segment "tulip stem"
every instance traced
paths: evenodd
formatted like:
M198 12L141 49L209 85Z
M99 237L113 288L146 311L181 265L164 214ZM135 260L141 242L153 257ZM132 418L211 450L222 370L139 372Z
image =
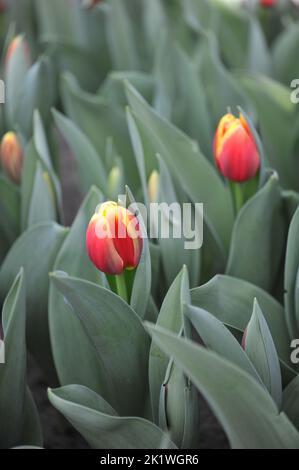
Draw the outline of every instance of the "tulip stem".
M126 281L124 273L115 276L116 280L116 284L117 290L118 295L126 302L128 302L128 294L127 290Z
M240 183L231 182L230 184L233 197L235 211L235 215L237 216L244 203L244 198L242 188Z

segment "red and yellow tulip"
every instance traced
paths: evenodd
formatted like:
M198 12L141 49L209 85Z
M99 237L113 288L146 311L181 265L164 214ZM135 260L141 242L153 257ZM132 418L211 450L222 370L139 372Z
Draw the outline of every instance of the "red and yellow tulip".
M88 253L91 260L98 269L103 272L110 275L119 275L126 269L134 269L139 263L142 251L143 244L143 240L140 232L138 219L132 212L114 202L109 201L99 206L91 220L87 230L86 239L86 244Z
M231 181L238 182L244 182L254 177L260 166L260 159L258 150L254 138L247 122L241 113L239 119L229 113L221 119L216 132L214 140L214 154L216 163L219 170L224 177Z

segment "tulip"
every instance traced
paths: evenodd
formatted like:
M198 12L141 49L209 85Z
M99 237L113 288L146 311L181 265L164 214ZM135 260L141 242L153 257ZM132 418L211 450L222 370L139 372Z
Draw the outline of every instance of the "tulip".
M276 6L276 5L278 2L278 0L260 0L260 5L263 7L272 7Z
M14 183L19 184L21 180L22 169L23 163L24 154L22 146L17 135L13 132L7 132L2 139L0 149L0 157L1 165L3 169L7 175Z
M119 275L123 273L125 269L135 269L139 263L142 251L143 241L139 228L139 223L137 218L133 213L114 202L106 202L98 207L88 226L86 237L87 250L90 258L94 265L101 271L109 275Z
M248 124L242 114L237 118L231 114L226 114L220 121L214 139L214 153L216 164L221 174L230 181L237 182L244 182L254 177L260 166L260 159L257 147L255 141Z
M22 55L27 64L28 68L29 67L31 63L30 50L28 44L22 35L17 35L11 42L8 47L5 57L5 66L7 67L17 50L21 49L22 51Z

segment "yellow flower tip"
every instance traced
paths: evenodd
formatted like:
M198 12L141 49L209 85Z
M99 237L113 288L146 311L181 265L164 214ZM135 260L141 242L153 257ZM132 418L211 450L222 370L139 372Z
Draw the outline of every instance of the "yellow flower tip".
M7 66L15 52L19 47L23 47L23 54L29 65L31 61L30 54L30 52L28 44L23 35L16 35L9 45L6 53L5 60L5 65Z
M158 198L159 180L159 174L155 169L151 174L148 183L148 195L150 203L154 203L157 202Z

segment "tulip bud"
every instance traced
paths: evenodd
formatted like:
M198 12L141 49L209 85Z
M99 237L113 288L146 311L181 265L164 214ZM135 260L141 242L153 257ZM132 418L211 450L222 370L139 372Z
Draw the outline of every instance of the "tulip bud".
M151 174L148 183L148 192L149 202L152 203L157 203L158 201L159 180L159 174L155 169Z
M107 192L108 194L111 199L116 198L117 198L118 194L120 194L121 189L124 185L123 178L123 174L121 168L118 166L114 166L111 170L108 176Z
M21 180L24 153L20 142L17 136L14 132L7 132L2 139L0 149L0 159L2 168L10 179L17 184L19 184Z
M22 51L22 56L26 62L27 67L29 67L31 63L30 50L28 45L26 41L22 35L18 35L13 39L8 47L5 58L5 64L6 68L9 64L9 63L17 51L20 50Z
M276 6L276 5L278 1L279 0L260 0L260 5L263 7L272 7Z
M243 182L253 178L256 174L260 166L260 159L257 147L255 141L248 124L241 113L239 118L235 118L232 114L226 114L220 121L214 139L214 154L216 163L219 170L225 178L235 182Z
M140 231L137 217L127 209L120 206L117 203L109 201L99 206L91 220L87 230L86 239L87 250L91 260L98 269L103 272L110 275L119 275L126 269L134 269L139 263L142 251L143 241Z

